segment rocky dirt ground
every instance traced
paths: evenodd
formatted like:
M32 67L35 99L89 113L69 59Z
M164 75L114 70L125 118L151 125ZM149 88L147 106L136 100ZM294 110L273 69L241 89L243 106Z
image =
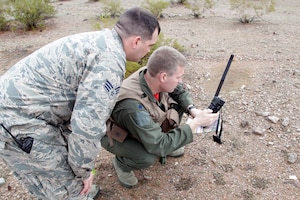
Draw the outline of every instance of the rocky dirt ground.
M223 144L219 145L211 140L213 133L199 134L195 135L194 142L186 146L185 156L178 158L168 158L166 165L162 165L158 162L149 169L136 171L139 183L135 188L127 189L119 185L116 175L111 162L113 155L102 149L97 162L97 175L95 181L102 188L102 194L98 199L183 199L228 200L242 199L247 200L293 200L300 199L300 160L300 122L299 96L300 82L300 56L299 52L300 40L300 4L298 0L276 1L276 12L265 15L261 19L252 24L244 25L237 21L237 13L231 9L227 1L218 0L211 13L204 13L204 18L195 19L190 15L190 11L178 5L174 5L164 11L165 18L160 20L163 34L167 38L177 39L180 44L184 45L186 50L185 54L191 65L186 71L185 80L191 87L191 92L198 108L206 108L212 99L230 55L234 54L235 56L220 95L226 102L223 108L224 127L222 136ZM93 30L94 19L100 13L101 3L91 3L79 0L53 2L58 11L55 18L48 19L46 28L42 31L26 32L8 32L0 33L0 72L3 73L15 62L47 43L66 35L80 32ZM15 179L4 163L0 163L0 177L5 178L6 183L0 187L0 199L33 199ZM140 5L142 1L135 0L122 1L123 8L128 8L134 5Z

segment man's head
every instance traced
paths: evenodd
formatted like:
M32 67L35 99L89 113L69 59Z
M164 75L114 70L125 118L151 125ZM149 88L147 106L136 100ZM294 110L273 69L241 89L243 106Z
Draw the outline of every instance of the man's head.
M159 83L159 90L162 92L171 92L175 89L178 84L182 82L182 80L184 72L184 67L188 65L186 58L177 50L171 47L167 46L161 46L153 52L148 61L147 66L147 73L153 78L157 79L157 83Z
M144 9L139 7L135 7L128 10L123 14L120 17L118 21L115 26L115 29L118 33L122 39L126 55L126 59L130 61L138 61L143 57L150 51L150 47L154 45L157 41L160 30L160 26L158 21L156 17L148 11Z

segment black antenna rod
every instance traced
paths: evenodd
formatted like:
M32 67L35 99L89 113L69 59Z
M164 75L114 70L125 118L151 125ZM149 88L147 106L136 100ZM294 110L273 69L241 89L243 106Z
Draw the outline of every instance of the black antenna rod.
M224 81L226 76L229 69L234 56L235 55L231 55L228 62L222 77L216 92L215 95L216 96L218 96L222 87Z

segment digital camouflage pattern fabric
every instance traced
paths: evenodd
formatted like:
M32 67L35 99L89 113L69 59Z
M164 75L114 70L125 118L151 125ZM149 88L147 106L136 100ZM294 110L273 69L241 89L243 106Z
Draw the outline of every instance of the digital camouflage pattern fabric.
M66 181L66 187L73 191L68 192L79 192L83 180L87 178L94 167L94 161L100 149L100 138L105 135L106 129L105 123L115 104L125 72L126 57L121 40L115 30L88 32L65 37L45 46L18 62L0 78L0 121L16 138L29 137L34 138L33 146L29 154L22 151L16 144L12 138L4 129L0 127L0 139L1 145L0 156L4 159L8 166L15 169L16 176L32 191L46 193L48 187L57 187L56 191L64 196L61 186ZM17 174L26 174L27 180ZM72 178L78 181L72 182ZM78 188L73 186L79 184Z

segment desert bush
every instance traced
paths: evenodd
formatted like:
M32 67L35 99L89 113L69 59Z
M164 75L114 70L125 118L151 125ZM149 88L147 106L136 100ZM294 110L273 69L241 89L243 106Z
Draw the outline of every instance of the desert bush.
M135 62L127 61L126 63L126 67L125 78L126 78L136 71L140 68L141 68L141 64L140 66L139 64Z
M275 1L273 0L230 0L230 4L232 9L236 10L239 16L239 21L242 23L249 23L253 22L255 18L261 18L264 14L275 11Z
M177 4L175 3L180 4L184 4L188 1L186 0L171 0L172 5L173 4Z
M6 29L7 25L7 21L5 17L0 13L0 31L2 31Z
M191 10L192 11L192 15L196 18L200 18L204 12L211 9L215 6L215 2L212 0L188 0L184 2L185 7Z
M117 18L110 18L106 16L101 16L103 15L99 16L96 20L94 24L94 29L96 30L100 30L105 28L109 28L109 29L113 28L113 27L117 21L119 19Z
M143 7L148 10L154 15L158 18L159 18L163 17L162 12L165 9L169 7L170 3L170 1L158 0L146 0L142 3L142 7Z
M180 45L176 39L165 38L163 33L161 32L157 41L151 48L150 52L139 61L138 64L141 66L145 66L147 63L150 56L158 47L168 45L166 46L170 46L176 49L181 52L184 52L185 50L185 48L181 45Z
M121 7L121 5L120 1L116 0L112 1L107 0L103 1L104 6L102 8L100 12L100 15L96 18L98 19L95 24L94 26L96 30L99 30L105 28L112 28L113 26L117 21L119 16L123 13L125 9Z
M2 5L1 3L0 8L0 31L2 31L6 29L7 29L7 25L8 21L5 16L6 15L6 11L3 3Z
M121 7L121 2L118 0L107 0L103 1L103 3L104 5L102 10L101 17L106 18L116 18L120 16L124 11L125 9Z
M10 16L11 15L14 19L14 20L18 21L22 24L25 25L27 30L31 30L43 27L46 17L50 17L54 15L55 14L55 10L53 5L51 5L49 0L15 0L11 2Z

